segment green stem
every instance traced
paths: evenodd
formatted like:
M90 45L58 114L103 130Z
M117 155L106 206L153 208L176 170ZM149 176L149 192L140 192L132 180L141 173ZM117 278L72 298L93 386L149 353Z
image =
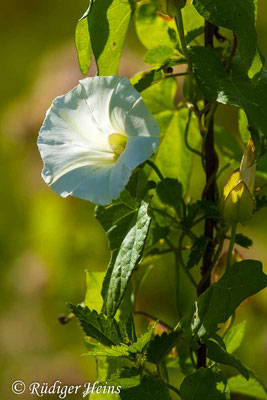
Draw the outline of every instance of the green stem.
M231 236L228 250L227 259L227 268L231 266L232 262L232 255L235 241L236 233L237 224L235 221L232 225Z
M147 164L154 170L160 179L160 180L164 180L164 178L161 172L157 166L150 160L147 160L146 163Z
M189 130L191 119L192 114L192 110L189 109L188 118L185 131L185 142L186 146L189 150L190 151L196 154L201 157L202 157L202 153L195 149L191 147L188 141L188 136Z
M180 39L182 50L185 57L187 59L189 72L191 73L192 71L192 64L190 55L187 49L187 45L184 32L184 26L183 21L182 14L181 10L178 10L175 19L176 25Z

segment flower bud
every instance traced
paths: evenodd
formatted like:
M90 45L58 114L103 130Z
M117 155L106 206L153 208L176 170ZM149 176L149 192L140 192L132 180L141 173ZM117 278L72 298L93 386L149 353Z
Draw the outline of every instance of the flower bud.
M253 194L256 166L254 163L255 157L255 147L251 138L245 150L241 163L240 168L234 172L224 187L221 202L221 207L223 216L226 223L237 223L239 222L245 226L248 222L252 215L254 206Z
M186 0L159 0L159 4L161 13L168 15L172 18L174 18L176 15L177 11L183 8L186 4Z

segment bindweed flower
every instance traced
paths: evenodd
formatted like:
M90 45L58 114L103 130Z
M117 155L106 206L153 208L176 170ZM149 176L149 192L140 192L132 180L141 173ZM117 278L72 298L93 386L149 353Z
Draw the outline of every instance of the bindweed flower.
M46 117L39 133L38 146L44 165L42 176L45 182L58 194L63 197L71 195L102 205L106 205L118 198L128 182L133 170L151 156L159 144L159 127L156 121L147 109L140 95L129 82L128 78L121 78L117 76L109 76L107 77L94 77L81 80L77 86L65 95L56 98L47 112Z
M224 219L227 223L236 223L240 222L241 224L246 225L252 215L254 206L253 195L256 168L255 159L255 148L252 140L251 139L246 147L239 169L234 172L226 184L224 188L221 202L221 206Z

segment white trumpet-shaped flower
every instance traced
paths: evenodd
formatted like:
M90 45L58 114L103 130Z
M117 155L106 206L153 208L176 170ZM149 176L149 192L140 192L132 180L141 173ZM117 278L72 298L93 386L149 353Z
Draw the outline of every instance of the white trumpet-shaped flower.
M55 192L63 197L70 195L91 201L97 204L106 205L117 199L125 187L133 170L151 156L159 144L159 127L156 121L147 109L140 95L129 82L128 78L121 78L117 76L85 78L77 86L65 95L56 98L47 112L46 117L39 133L38 145L44 164L42 175L43 179Z

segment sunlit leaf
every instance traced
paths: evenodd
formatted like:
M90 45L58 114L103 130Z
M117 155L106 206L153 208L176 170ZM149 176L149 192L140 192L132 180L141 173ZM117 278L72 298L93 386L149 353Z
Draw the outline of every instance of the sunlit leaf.
M112 253L111 260L103 284L102 294L104 301L104 311L109 315L114 316L121 302L126 290L133 271L135 267L141 258L149 228L150 222L150 218L147 213L148 207L148 201L143 200L140 205L133 208L122 203L117 203L107 207L98 207L96 210L96 216L99 221L107 233Z
M141 381L140 385L129 389L121 390L120 396L122 400L154 400L158 399L163 400L171 400L168 389L161 380L155 377L151 376L144 376Z
M251 260L245 260L231 265L219 281L211 285L197 300L192 310L185 315L182 320L182 327L189 341L193 346L196 339L200 339L205 340L211 337L218 329L218 324L223 323L229 318L237 307L247 298L263 289L267 286L267 277L262 270L262 265L259 261Z
M240 323L233 326L226 334L224 338L224 340L228 353L232 353L234 352L240 347L244 337L246 329L246 321L244 321Z

